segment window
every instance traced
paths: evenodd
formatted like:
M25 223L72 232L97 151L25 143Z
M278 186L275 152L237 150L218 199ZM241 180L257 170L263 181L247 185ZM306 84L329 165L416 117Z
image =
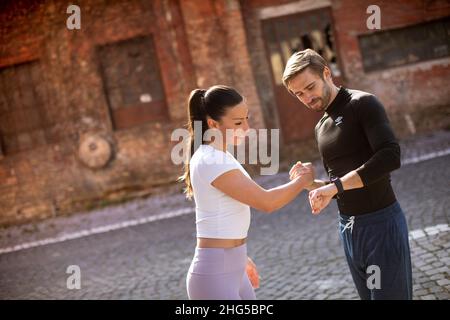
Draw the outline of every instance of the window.
M322 9L299 14L295 14L266 20L263 20L262 26L263 36L266 44L275 84L282 87L282 74L287 61L293 53L309 48L313 49L325 58L329 64L334 76L339 77L341 73L338 66L332 28L332 22L330 13L328 9Z
M39 63L35 61L11 66L0 69L0 156L11 154L30 149L48 143L47 138L46 129L49 125L44 112L44 105L40 67Z
M157 57L152 37L146 36L123 41L116 43L103 46L98 49L104 87L111 113L114 129L119 129L128 128L151 121L168 119L168 115L163 88L161 81L159 67L157 61Z
M359 41L360 49L362 54L364 70L368 72L378 70L405 65L417 62L426 61L445 57L450 55L450 16L446 18L403 28L396 29L378 32L368 35L359 36Z

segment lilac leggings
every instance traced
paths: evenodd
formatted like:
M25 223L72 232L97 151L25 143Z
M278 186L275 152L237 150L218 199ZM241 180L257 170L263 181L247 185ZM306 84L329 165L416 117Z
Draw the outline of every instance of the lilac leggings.
M246 243L240 246L233 248L202 248L196 247L195 254L190 267L186 280L188 297L192 300L256 300L254 290L246 273L247 253Z

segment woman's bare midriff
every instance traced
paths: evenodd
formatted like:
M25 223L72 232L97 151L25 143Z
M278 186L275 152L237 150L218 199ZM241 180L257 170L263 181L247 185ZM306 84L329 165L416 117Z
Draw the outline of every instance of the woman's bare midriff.
M232 248L237 247L242 245L246 242L246 238L242 239L224 239L204 238L197 238L197 246L201 248Z

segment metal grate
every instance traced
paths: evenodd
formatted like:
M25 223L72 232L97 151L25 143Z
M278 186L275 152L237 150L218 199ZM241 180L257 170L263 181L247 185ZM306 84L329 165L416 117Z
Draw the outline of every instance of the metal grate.
M0 123L1 153L6 154L12 154L33 148L47 143L46 130L48 123L45 112L44 103L44 97L41 77L40 64L36 61L10 66L0 69Z
M442 19L402 28L378 32L372 34L359 36L359 44L362 55L364 70L367 72L386 69L399 66L446 57L450 55L450 16Z
M168 115L156 52L152 36L145 36L106 45L98 48L102 75L105 90L112 117L114 129L121 129L133 127L151 121L168 119Z

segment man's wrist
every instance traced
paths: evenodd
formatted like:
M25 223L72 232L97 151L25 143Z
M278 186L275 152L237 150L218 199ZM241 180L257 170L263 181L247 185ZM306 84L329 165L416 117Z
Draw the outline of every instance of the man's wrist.
M332 196L334 196L338 193L338 189L336 185L333 183L329 183L331 184L327 184L326 187L330 189L329 190L332 192Z
M342 194L344 191L344 187L342 181L339 177L333 177L331 180L331 184L334 185L337 191L337 194Z

